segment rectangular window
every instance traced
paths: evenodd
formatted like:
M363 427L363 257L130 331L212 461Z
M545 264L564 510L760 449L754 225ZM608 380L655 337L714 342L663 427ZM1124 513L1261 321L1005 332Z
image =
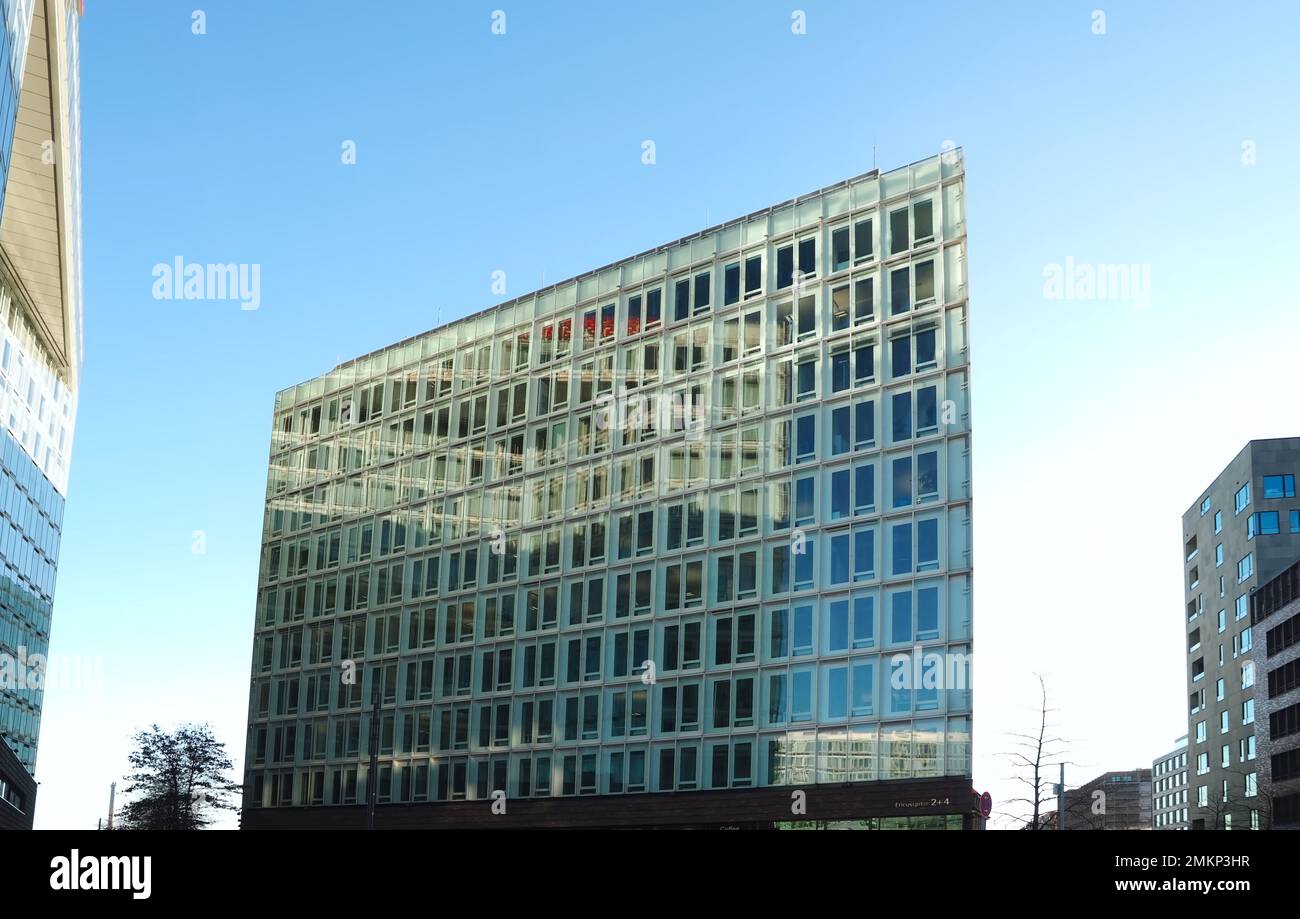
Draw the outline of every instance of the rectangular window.
M916 264L914 273L915 291L915 303L920 304L931 302L935 299L934 272L934 260L928 260Z
M932 367L936 365L936 332L934 328L919 330L915 336L915 345L916 349L915 366L918 371Z
M694 276L694 297L693 314L698 315L709 309L711 301L711 272L705 271Z
M831 418L831 452L833 456L849 452L851 440L850 407L846 405L832 409Z
M933 202L929 199L916 202L913 206L913 232L915 240L919 244L933 240L934 236L932 217L933 213Z
M793 285L794 263L794 250L793 245L787 245L779 248L777 252L777 289L782 290Z
M906 266L890 271L890 315L899 315L907 312L911 309L910 288L910 269Z
M849 266L851 260L850 245L850 231L848 226L833 229L831 235L832 271L837 272Z
M875 575L875 565L874 528L868 527L861 527L853 529L853 549L854 581L871 580Z
M652 329L660 325L662 317L662 290L657 288L646 293L646 305L645 328Z
M910 336L903 336L890 339L890 379L896 379L908 375L911 371L911 353L912 345Z
M892 433L892 439L895 444L910 439L912 435L912 414L911 410L912 398L912 392L904 392L891 395Z
M889 250L891 255L907 251L910 247L909 240L909 229L908 212L906 208L900 208L889 213L890 245Z
M938 420L937 389L934 385L918 388L916 395L916 429L918 435L933 433L938 430Z
M676 281L674 287L674 321L682 321L688 318L690 314L690 278L683 278Z
M904 575L912 573L912 525L908 523L897 523L891 525L892 564L890 569L891 575Z
M873 222L870 217L856 222L854 226L854 257L856 262L862 262L871 258L873 254L873 235L872 228Z
M918 501L925 501L937 498L939 493L938 486L938 455L936 451L928 451L917 455L916 489Z
M875 486L874 465L870 463L865 463L854 466L854 512L856 516L868 513L875 509Z
M797 329L797 339L802 340L814 336L816 332L816 298L812 296L800 297L798 304Z
M854 324L864 323L874 318L874 284L872 278L865 278L854 281Z
M854 450L860 450L875 444L875 424L874 401L868 400L854 404Z
M745 261L745 299L759 295L762 290L762 258L758 255L749 257Z
M832 520L844 519L850 516L850 470L845 468L833 471L831 475L830 516Z
M738 302L740 298L740 262L734 262L724 267L724 305L729 305ZM698 293L699 275L696 279Z
M1263 481L1263 495L1264 499L1288 498L1295 496L1295 475L1286 475L1265 475Z
M627 306L626 329L626 335L637 335L641 330L642 299L640 295L629 298Z
M817 272L816 257L816 237L809 237L799 241L798 248L798 256L799 270L802 276L806 278L815 276Z
M896 509L910 506L912 502L912 457L908 456L896 458L892 461L893 474L892 479L892 507Z
M917 571L936 570L939 566L938 519L924 519L917 521Z

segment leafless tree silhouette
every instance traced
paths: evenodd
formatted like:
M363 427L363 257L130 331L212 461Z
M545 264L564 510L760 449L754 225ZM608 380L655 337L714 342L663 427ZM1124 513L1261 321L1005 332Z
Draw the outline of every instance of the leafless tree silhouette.
M1208 791L1208 805L1199 808L1199 815L1205 818L1205 829L1213 830L1234 829L1251 829L1251 811L1258 812L1259 829L1272 829L1273 797L1271 791L1262 780L1257 780L1257 794L1247 797L1246 792L1247 775L1255 771L1239 765L1225 771L1229 778L1226 799L1221 787L1211 786Z
M1040 703L1037 710L1038 728L1032 733L1008 733L1013 749L998 755L1008 758L1013 771L1011 778L1025 788L1025 794L1008 800L1001 811L1002 815L1016 822L1019 829L1035 830L1044 829L1043 805L1053 800L1050 776L1045 772L1049 766L1061 763L1068 752L1066 741L1054 734L1058 725L1048 719L1058 710L1049 707L1045 682L1041 674L1036 674L1040 689Z

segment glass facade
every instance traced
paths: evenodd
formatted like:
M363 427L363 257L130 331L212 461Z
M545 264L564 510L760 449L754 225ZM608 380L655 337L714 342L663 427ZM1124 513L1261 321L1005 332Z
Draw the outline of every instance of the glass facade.
M872 173L722 225L368 355L276 397L252 663L245 797L247 807L354 804L366 801L372 736L378 752L377 799L382 803L658 792L970 775L971 560L969 398L963 173L960 150L882 175Z
M0 428L0 558L4 566L0 589L0 732L29 772L34 771L43 693L39 679L33 679L34 669L48 654L55 577L65 500L9 433Z
M76 411L76 379L80 356L81 264L80 165L78 66L79 7L64 0L0 0L0 68L0 182L27 182L39 174L42 194L29 189L28 202L44 202L6 215L6 238L28 239L22 247L7 248L0 272L0 437L3 441L3 475L0 479L0 553L5 577L0 589L0 733L29 773L34 773L43 693L41 675L48 655L53 594ZM50 139L61 139L58 151L30 141L13 145L20 103L24 111L23 129L41 137L48 117ZM29 53L50 78L23 93L22 77ZM27 271L47 272L53 264L65 280L52 295L48 287L35 287ZM27 221L39 224L48 247L31 241L25 233Z
M66 492L72 442L75 424L76 392L54 368L54 362L43 345L28 311L17 293L18 288L0 266L0 423L34 460L42 473L61 492Z
M33 19L33 0L0 0L0 67L0 211L3 206L10 156L16 126L21 84Z

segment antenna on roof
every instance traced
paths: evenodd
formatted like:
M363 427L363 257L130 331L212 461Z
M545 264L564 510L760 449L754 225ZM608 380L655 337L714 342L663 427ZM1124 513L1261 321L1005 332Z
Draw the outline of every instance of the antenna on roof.
M873 164L872 168L874 172L877 168L876 161L876 145L873 144Z

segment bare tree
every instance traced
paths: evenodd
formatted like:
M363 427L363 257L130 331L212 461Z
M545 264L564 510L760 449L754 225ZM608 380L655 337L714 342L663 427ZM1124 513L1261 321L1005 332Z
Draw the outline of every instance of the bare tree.
M1048 718L1058 710L1049 707L1044 678L1040 674L1036 674L1040 688L1040 702L1037 712L1037 729L1031 733L1008 733L1014 749L998 755L1008 758L1014 772L1012 778L1025 788L1025 795L1008 799L1003 814L1020 824L1019 829L1039 830L1044 828L1043 805L1053 800L1050 777L1046 773L1047 767L1060 763L1068 751L1065 746L1066 741L1054 735L1057 725Z
M1249 776L1255 772L1239 765L1223 772L1229 777L1226 797L1221 788L1210 787L1207 805L1198 808L1198 814L1204 817L1207 830L1252 829L1252 812L1257 815L1259 822L1258 829L1272 829L1273 795L1271 789L1258 776L1254 779L1255 791L1254 795L1247 796Z

